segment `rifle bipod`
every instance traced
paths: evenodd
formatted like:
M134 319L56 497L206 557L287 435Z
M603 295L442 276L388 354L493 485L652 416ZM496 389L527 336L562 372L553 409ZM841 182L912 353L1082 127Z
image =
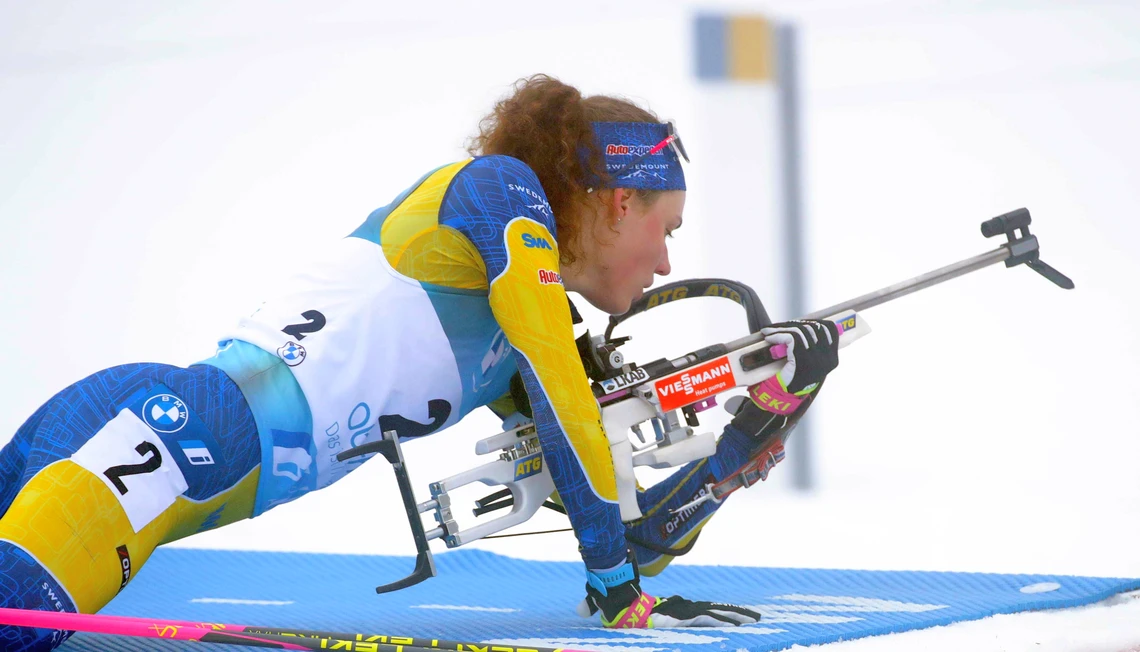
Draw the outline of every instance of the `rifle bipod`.
M398 435L395 430L382 431L382 439L354 447L337 454L337 460L342 461L355 457L375 453L381 453L393 467L405 509L411 528L417 551L415 569L411 574L398 581L376 587L376 593L388 593L412 586L437 575L428 540L448 535L449 522L444 521L430 532L425 532L420 516L421 511L437 508L437 500L428 501L425 507L417 504L400 445Z

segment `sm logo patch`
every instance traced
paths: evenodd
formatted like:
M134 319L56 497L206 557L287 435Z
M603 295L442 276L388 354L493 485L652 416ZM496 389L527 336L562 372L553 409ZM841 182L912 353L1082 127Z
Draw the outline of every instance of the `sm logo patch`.
M553 250L552 245L544 238L532 235L528 233L522 233L521 238L526 248L535 248L549 250Z

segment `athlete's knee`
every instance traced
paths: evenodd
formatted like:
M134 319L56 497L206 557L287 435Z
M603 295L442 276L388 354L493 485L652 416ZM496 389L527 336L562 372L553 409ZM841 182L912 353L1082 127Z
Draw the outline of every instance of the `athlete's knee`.
M0 649L10 652L47 652L56 648L70 637L71 632L59 630L52 630L0 625Z
M42 565L24 550L7 541L0 541L0 607L75 613L77 609L66 591ZM40 652L54 649L71 635L67 631L8 626L0 626L0 649L24 652Z

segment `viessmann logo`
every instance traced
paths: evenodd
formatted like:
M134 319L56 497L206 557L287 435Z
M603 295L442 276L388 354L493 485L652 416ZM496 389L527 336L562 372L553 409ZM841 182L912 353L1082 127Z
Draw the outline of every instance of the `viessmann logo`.
M658 381L654 385L663 410L668 411L703 399L736 385L735 378L727 355L706 363L702 364L680 373Z

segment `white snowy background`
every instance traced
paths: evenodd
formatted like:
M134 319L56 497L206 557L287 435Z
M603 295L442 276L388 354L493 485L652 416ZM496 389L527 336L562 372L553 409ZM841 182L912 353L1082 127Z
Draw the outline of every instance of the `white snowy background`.
M715 182L772 156L770 145L747 138L748 103L726 108L720 98L755 93L697 84L693 76L691 19L696 10L758 11L801 28L805 204L811 307L822 307L993 248L977 231L980 221L1023 205L1031 208L1044 259L1076 280L1076 291L1062 292L1027 269L992 268L866 312L875 332L845 351L814 413L815 490L795 492L781 466L766 485L737 494L712 522L694 553L676 563L726 563L765 566L1045 573L1140 577L1140 443L1136 280L1140 275L1140 5L1134 2L809 0L699 5L670 2L466 3L139 2L0 2L0 403L0 442L56 390L101 368L135 360L187 365L211 355L216 334L256 307L262 294L312 242L341 237L429 169L457 158L479 119L518 77L545 71L590 92L625 94L678 121L693 158L685 226L671 246L675 278L729 274L721 243L755 239L757 266L778 255L756 227L773 204L777 180L759 174L727 193ZM374 461L339 484L257 518L178 543L186 546L369 553L411 553L390 471ZM1140 644L1140 601L1121 600L1109 607L1012 616L830 646L837 650L1123 650ZM741 334L734 308L691 301L639 321L627 355L645 362ZM494 418L474 414L461 425L406 448L414 480L422 485L476 464L472 442L497 430ZM543 559L576 559L572 536L549 535L474 544L499 553ZM748 279L764 297L780 297L781 278ZM735 111L741 118L741 138L711 119ZM329 536L338 526L349 520L353 536ZM532 527L558 527L561 521L544 515Z

